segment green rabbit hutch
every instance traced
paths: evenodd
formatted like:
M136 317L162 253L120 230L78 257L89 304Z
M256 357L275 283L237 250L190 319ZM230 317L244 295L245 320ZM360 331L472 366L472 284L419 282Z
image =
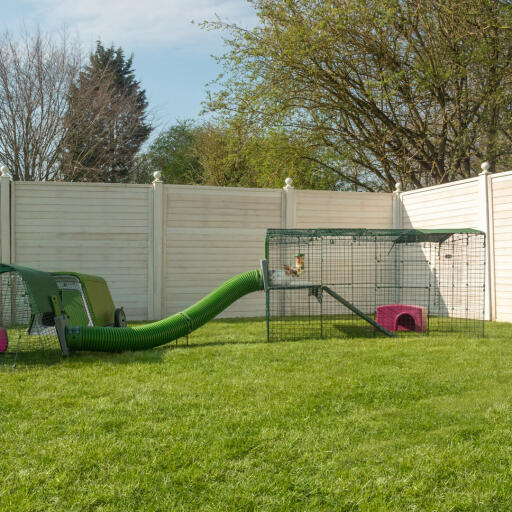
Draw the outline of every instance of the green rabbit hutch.
M64 336L59 336L58 330L62 330L66 327L81 326L126 326L126 319L123 308L115 308L107 283L103 278L87 274L72 272L45 272L22 266L1 264L0 270L0 353L6 361L12 356L15 361L20 353L36 353L45 352L49 354L53 352L68 354L69 352Z

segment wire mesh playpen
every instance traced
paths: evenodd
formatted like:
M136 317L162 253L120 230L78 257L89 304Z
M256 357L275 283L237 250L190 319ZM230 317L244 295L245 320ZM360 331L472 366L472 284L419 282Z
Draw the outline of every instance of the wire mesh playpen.
M316 337L358 336L377 333L392 335L397 332L458 333L475 336L483 336L485 305L485 234L474 229L451 230L313 229L269 229L267 233L265 249L268 264L267 311L267 335L269 341L288 340Z

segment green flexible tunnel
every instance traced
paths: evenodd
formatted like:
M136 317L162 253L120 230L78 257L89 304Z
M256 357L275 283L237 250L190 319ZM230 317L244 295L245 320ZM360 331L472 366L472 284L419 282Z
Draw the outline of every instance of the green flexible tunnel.
M188 334L212 319L241 297L249 293L263 289L263 278L260 270L254 270L237 275L225 282L207 296L185 310L160 321L140 326L122 328L104 327L67 327L66 332L66 339L69 349L108 352L118 352L126 350L139 350L152 348L172 341Z

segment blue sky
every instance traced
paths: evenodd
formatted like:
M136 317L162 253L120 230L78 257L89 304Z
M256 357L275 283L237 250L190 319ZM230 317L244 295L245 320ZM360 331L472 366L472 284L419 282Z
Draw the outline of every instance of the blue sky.
M16 34L24 23L29 29L38 25L45 32L51 33L65 28L70 35L79 37L85 51L93 50L95 41L99 38L106 45L114 44L122 47L126 54L134 53L134 66L137 78L146 90L152 112L155 116L157 131L181 119L197 119L206 90L205 85L222 71L210 55L223 53L221 35L200 29L197 23L218 16L231 22L235 22L244 26L252 26L255 22L254 12L245 0L5 0L1 4L0 31L7 29Z

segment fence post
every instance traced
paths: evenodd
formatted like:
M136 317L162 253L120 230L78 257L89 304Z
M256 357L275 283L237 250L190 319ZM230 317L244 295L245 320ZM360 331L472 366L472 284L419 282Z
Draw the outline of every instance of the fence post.
M400 182L396 182L395 189L392 198L392 229L400 229L403 227L402 208L402 185ZM395 283L399 283L400 275L399 271L400 267L399 256L398 251L394 250L393 277ZM398 304L400 298L399 289L395 287L393 301Z
M495 290L494 267L494 240L492 212L492 188L491 173L489 172L490 166L489 162L482 162L481 167L482 171L479 175L479 195L480 217L480 230L486 234L486 245L485 252L486 258L485 281L485 311L484 318L487 320L495 320Z
M157 171L153 173L154 179L152 184L153 186L153 249L152 253L153 257L153 306L151 314L152 319L161 319L163 313L162 309L163 295L163 202L163 182L161 179L161 172Z
M288 229L292 229L296 227L296 196L294 187L292 185L293 179L289 177L285 179L285 186L283 187L282 202L282 214L281 227Z
M11 263L11 200L10 195L11 183L11 179L8 173L8 169L5 165L0 168L1 175L0 178L0 232L1 254L1 261L7 264Z
M400 182L396 182L395 191L393 192L392 205L392 219L393 229L398 229L402 228L402 200L401 196L402 192L402 185Z
M285 180L285 186L283 187L282 198L282 212L281 227L287 229L292 229L296 228L296 195L294 187L292 185L293 180L289 176ZM285 294L279 294L278 311L278 315L288 315L291 313L290 304L285 298ZM281 253L281 259L285 258L287 254Z

